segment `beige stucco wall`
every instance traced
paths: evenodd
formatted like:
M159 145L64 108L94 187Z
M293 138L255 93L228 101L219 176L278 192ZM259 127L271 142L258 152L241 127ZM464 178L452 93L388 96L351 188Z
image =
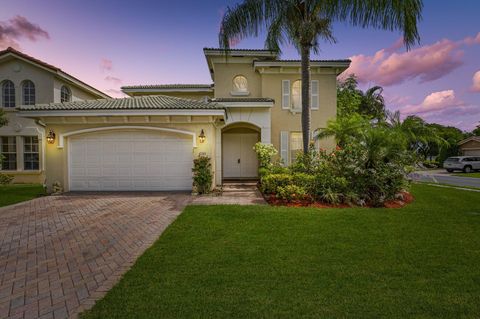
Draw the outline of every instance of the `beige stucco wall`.
M214 67L215 97L245 97L244 95L240 96L236 96L231 94L233 87L233 78L238 75L242 75L246 77L248 82L248 90L250 94L246 97L262 97L262 82L260 74L254 71L253 66L252 68L253 59L249 58L230 58L226 60L223 58L216 58L217 63L215 63Z
M290 83L300 79L300 73L296 74L262 74L262 90L264 96L273 98L275 102L271 110L271 142L278 150L280 145L280 131L301 132L301 113L294 114L289 110L282 109L282 80L290 80ZM336 117L336 74L312 74L311 79L319 81L319 110L311 110L311 127L312 131L318 128L324 128L328 120ZM320 147L327 149L334 147L334 143L332 139L329 139L320 141Z
M99 97L89 92L81 89L59 78L54 78L53 87L53 92L54 102L57 103L61 102L61 88L64 84L65 85L71 89L72 95L71 101L79 101L97 99Z
M226 59L223 57L213 57L212 61L214 69L215 97L231 98L240 97L247 97L252 98L256 97L271 98L275 100L274 105L271 109L271 123L270 127L271 143L278 149L280 149L280 131L301 132L301 113L294 114L289 110L282 109L282 80L290 80L290 84L301 78L300 65L296 66L289 66L266 68L255 70L253 66L254 57L230 57ZM311 80L319 80L319 109L311 111L311 127L312 131L316 129L326 127L327 121L336 117L336 81L337 75L335 69L323 67L311 67ZM231 94L233 78L238 75L242 75L246 77L248 82L249 96L236 96ZM318 143L319 147L330 150L334 148L335 143L333 138L322 140ZM256 120L250 116L250 120L252 123ZM231 110L227 110L227 115L230 111Z
M192 145L193 156L197 157L200 153L204 153L212 158L212 169L215 173L215 128L212 123L206 122L206 118L200 117L193 119L191 123L181 122L182 118L178 116L177 123L156 123L155 120L162 121L162 116L157 119L152 117L148 123L139 121L135 123L116 123L116 118L111 117L111 123L83 124L72 124L48 123L47 129L53 129L57 136L55 144L47 144L46 151L46 181L47 187L51 190L52 183L60 180L65 190L68 190L68 137L65 138L63 148L58 148L59 135L80 130L105 127L112 127L112 130L115 130L115 126L136 126L149 127L172 128L179 130L183 130L195 133L197 137L197 147L193 149L193 138ZM203 128L206 136L206 143L199 143L198 136ZM134 129L128 129L128 131L134 131ZM94 132L84 134L95 134ZM124 117L119 117L122 121Z

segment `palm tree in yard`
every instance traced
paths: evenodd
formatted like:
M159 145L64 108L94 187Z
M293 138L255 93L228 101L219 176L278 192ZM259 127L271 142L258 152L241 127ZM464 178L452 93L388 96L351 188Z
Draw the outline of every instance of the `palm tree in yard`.
M312 52L318 53L320 49L320 40L335 42L332 30L332 22L337 21L347 22L353 26L359 26L363 28L372 27L377 29L400 30L403 34L404 43L407 48L419 41L417 22L421 19L422 0L245 0L239 4L227 9L222 21L219 36L219 42L221 47L226 50L230 48L230 43L251 36L257 36L263 29L267 31L265 45L267 49L280 52L280 46L287 43L292 44L299 51L301 58L302 112L303 150L307 153L310 137L310 56Z

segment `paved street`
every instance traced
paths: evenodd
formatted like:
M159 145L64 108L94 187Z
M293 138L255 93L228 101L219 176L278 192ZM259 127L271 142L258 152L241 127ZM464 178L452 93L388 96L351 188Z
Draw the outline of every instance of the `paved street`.
M480 188L480 178L454 176L442 169L443 170L418 171L409 176L414 180L425 182L445 184L459 186Z

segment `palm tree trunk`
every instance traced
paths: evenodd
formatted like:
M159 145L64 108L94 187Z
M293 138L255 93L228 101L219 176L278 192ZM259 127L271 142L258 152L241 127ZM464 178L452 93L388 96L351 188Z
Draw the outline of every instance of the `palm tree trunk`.
M310 100L310 45L303 45L301 49L301 73L302 95L302 126L303 148L304 153L308 153L310 138L311 115Z

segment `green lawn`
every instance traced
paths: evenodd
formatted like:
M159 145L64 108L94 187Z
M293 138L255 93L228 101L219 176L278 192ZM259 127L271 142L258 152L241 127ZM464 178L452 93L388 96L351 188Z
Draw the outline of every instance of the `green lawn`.
M472 173L463 173L453 174L451 175L463 177L467 177L480 178L480 172L474 172Z
M480 193L438 188L425 185L413 185L416 202L403 209L327 209L221 206L189 206L160 238L137 262L116 287L90 311L84 314L83 318L341 318L349 317L362 318L480 318Z
M9 205L28 200L44 195L44 190L42 185L38 184L15 184L13 185L0 186L0 207Z

